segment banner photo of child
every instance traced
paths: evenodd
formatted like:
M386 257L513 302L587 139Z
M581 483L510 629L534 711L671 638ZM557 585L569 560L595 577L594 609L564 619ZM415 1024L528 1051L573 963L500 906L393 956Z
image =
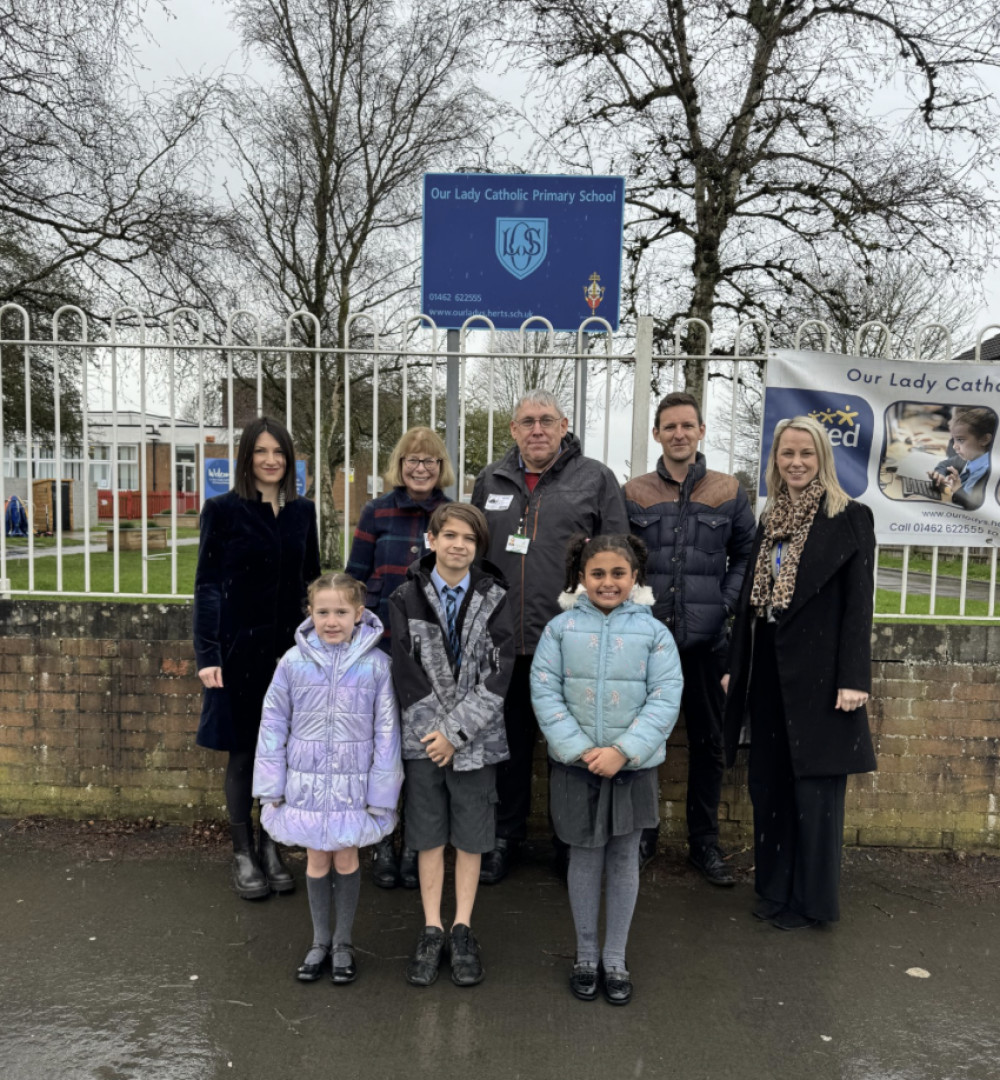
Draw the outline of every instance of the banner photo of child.
M960 509L978 509L983 502L990 474L990 457L998 422L997 412L985 407L902 401L889 405L885 413L885 441L879 472L880 489L891 500L918 500L943 502Z

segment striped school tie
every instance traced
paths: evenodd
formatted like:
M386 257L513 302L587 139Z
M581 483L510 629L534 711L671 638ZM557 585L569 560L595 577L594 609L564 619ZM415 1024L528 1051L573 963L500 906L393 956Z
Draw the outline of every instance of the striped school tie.
M455 660L456 672L461 664L460 643L457 628L457 613L460 605L461 587L451 587L445 586L443 590L447 623L448 638Z

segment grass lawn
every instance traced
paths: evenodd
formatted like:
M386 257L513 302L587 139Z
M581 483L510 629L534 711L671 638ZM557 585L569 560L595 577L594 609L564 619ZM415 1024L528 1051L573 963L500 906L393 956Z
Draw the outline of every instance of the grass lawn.
M28 537L13 537L7 536L6 543L8 550L25 551L28 547ZM56 548L56 536L35 536L34 541L34 549ZM79 536L63 536L63 547L77 546L83 544L82 529ZM93 528L90 532L90 542L98 542L105 536L105 528Z
M895 617L905 620L910 616L930 614L930 596L912 593L907 596L906 613L899 616L900 602L900 593L878 589L876 595L876 621L884 621L896 613ZM959 615L960 605L959 598L937 596L935 607L935 615ZM984 600L966 599L964 616L969 617L981 616L988 617L988 603ZM995 614L992 621L1000 621L1000 614Z
M171 551L152 552L148 564L148 593L169 593L171 589ZM142 552L120 552L119 593L140 593L142 589ZM109 552L90 555L91 577L92 592L113 592L113 554ZM198 552L196 544L177 548L178 593L192 593ZM84 555L76 555L63 558L63 590L83 592L84 587ZM35 560L34 588L38 591L54 591L56 587L56 557L46 557ZM26 590L28 586L28 560L8 561L7 567L12 589ZM141 602L142 596L120 599ZM187 602L183 597L179 602Z
M28 539L24 537L6 537L7 550L25 551L28 547ZM35 550L56 548L56 536L35 536L34 543ZM179 525L177 531L177 539L198 538L200 534L198 527L183 527ZM104 540L109 529L101 525L90 530L90 542L97 543ZM63 548L83 545L82 529L78 535L63 537ZM168 526L168 539L173 539L173 534ZM178 518L179 523L184 518Z
M960 578L962 571L962 559L938 557L938 576ZM990 577L990 567L988 563L969 561L967 579L989 581ZM933 572L933 560L929 557L911 555L908 564L909 571L928 573ZM904 560L899 556L885 554L880 552L878 563L880 567L902 570Z

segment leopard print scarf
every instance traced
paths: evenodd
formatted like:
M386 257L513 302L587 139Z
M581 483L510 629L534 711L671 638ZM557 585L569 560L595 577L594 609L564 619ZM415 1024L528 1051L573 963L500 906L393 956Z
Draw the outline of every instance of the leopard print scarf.
M792 601L800 558L813 521L826 489L816 477L804 490L798 500L793 505L786 488L780 492L770 513L764 523L764 533L755 566L750 602L760 617L765 617L769 606L777 611L787 610ZM790 540L784 547L777 579L772 582L771 568L772 550L777 541Z

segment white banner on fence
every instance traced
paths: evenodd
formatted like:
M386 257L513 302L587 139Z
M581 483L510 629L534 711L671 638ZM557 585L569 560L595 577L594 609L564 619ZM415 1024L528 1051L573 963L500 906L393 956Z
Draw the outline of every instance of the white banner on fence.
M995 441L1000 407L1000 369L996 365L944 364L880 360L805 351L780 350L768 361L762 438L760 495L767 495L762 474L778 420L797 415L810 415L824 425L833 445L839 479L847 492L873 509L879 543L950 546L985 545L1000 542L1000 458Z

